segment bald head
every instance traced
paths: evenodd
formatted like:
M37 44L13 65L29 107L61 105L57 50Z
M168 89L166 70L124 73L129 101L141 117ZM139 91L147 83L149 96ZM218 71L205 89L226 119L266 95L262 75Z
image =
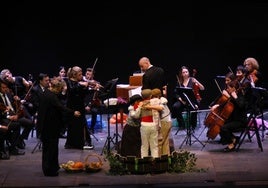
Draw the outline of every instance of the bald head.
M140 58L139 62L139 66L142 72L144 72L148 69L151 64L149 58L145 57L141 57L143 58Z

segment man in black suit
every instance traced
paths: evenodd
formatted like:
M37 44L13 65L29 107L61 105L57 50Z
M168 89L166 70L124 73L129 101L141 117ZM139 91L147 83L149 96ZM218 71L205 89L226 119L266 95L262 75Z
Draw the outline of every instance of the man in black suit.
M164 75L164 71L161 67L153 66L150 62L149 58L146 57L142 57L139 61L139 66L142 72L144 72L142 79L142 90L145 89L153 89L157 88L161 90L165 97L165 93L164 92L166 83Z
M21 130L20 127L23 126L25 127L23 133L27 136L31 130L32 126L32 121L28 121L27 119L23 117L23 113L21 111L17 111L16 107L14 106L15 102L11 93L9 93L9 89L7 83L1 80L0 81L0 103L1 109L0 116L1 114L0 120L0 124L7 125L8 125L8 129L6 133L6 139L9 143L9 151L10 155L23 155L26 153L19 150L18 146L22 144L22 139L21 141L22 135L20 134Z

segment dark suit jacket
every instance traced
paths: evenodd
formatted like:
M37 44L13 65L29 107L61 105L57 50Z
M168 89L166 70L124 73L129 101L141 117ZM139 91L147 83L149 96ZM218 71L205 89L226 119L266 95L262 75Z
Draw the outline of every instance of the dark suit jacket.
M153 89L158 88L162 91L166 81L164 75L164 70L160 67L153 66L146 70L146 71L143 76L142 81L142 89Z
M43 92L41 86L38 84L34 86L33 87L31 91L29 102L32 103L33 107L33 113L36 113L38 109L39 105L40 96L44 95L43 94Z
M8 98L14 110L16 110L14 104L13 106L14 102L12 95L9 93L6 94L6 95ZM0 97L0 101L1 105L5 106L5 104L1 96ZM7 117L3 116L3 112L2 114L1 112L2 118L6 118Z
M47 89L46 89L40 97L39 100L39 104L37 120L37 129L41 135L41 139L58 138L61 130L62 126L64 126L63 119L63 113L67 113L69 115L73 115L74 111L64 106L61 102L56 94Z

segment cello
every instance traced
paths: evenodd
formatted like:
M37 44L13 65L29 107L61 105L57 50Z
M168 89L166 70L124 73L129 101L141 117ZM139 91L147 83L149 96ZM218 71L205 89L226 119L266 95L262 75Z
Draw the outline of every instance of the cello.
M219 106L216 108L211 110L211 111L206 118L204 122L204 125L208 127L207 136L210 139L215 139L218 134L219 134L220 130L221 127L230 116L234 109L234 104L230 101L231 97L226 96L222 91L222 95L219 97L218 98L214 104L216 104ZM235 80L231 82L228 87L231 88L239 88L239 84L237 80ZM237 89L236 92L238 91Z

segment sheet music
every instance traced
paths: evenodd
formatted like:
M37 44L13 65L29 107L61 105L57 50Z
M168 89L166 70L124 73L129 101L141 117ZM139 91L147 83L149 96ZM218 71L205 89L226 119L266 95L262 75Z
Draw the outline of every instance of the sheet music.
M141 90L142 86L138 87L134 89L132 89L128 91L129 95L129 98L134 95L137 94L141 95Z

